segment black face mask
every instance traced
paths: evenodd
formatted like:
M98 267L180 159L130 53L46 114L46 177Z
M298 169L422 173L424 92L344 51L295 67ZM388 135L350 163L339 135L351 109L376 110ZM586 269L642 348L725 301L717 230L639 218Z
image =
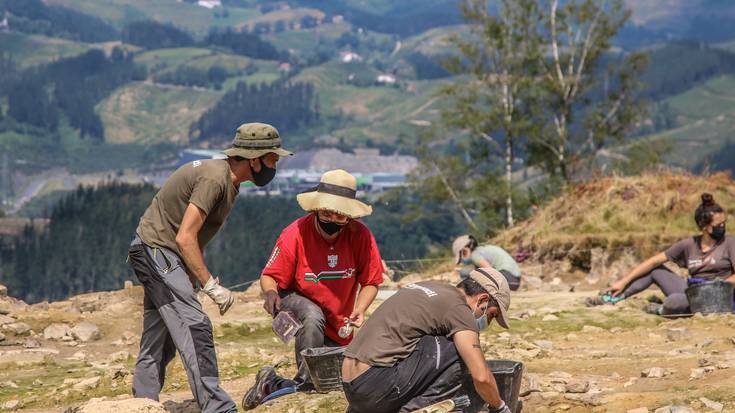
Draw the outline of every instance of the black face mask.
M259 187L262 187L270 183L275 176L277 169L268 167L265 163L263 157L260 157L260 163L261 167L259 172L257 172L251 167L251 171L254 184Z
M323 221L317 217L317 220L320 227L326 234L331 236L339 231L343 228L345 224L341 224L333 222L329 222Z
M726 232L725 223L721 224L713 227L710 235L714 240L718 242L722 240L724 237Z

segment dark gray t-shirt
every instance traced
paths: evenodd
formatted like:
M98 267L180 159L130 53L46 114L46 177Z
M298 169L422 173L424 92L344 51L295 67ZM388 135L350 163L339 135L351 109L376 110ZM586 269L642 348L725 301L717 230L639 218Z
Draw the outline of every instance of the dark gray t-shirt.
M733 263L735 263L735 237L727 236L706 253L702 252L701 245L701 236L695 236L679 241L665 251L666 258L675 263L682 268L687 268L688 272L690 276L710 280L727 277L733 274Z
M426 335L451 337L457 332L467 330L478 332L474 316L461 291L452 285L438 281L426 281L407 285L380 305L360 329L355 338L346 349L345 356L356 359L372 366L389 367L406 358L414 351L419 340Z

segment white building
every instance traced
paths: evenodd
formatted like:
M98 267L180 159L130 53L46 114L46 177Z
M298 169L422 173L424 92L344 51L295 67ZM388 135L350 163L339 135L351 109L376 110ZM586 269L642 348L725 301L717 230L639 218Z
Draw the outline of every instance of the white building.
M217 7L221 7L222 5L220 0L200 0L196 3L200 6L208 9L212 9Z

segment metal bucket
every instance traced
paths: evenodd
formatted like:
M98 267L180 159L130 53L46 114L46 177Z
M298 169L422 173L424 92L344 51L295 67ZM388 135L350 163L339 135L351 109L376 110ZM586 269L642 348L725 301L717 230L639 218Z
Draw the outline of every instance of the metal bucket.
M300 351L308 368L309 373L317 392L322 393L338 390L342 391L342 375L341 377L342 362L344 357L345 347L324 347L320 348L311 348Z
M509 360L487 360L487 363L491 370L496 381L500 396L513 413L520 413L522 409L522 403L519 399L523 370L523 363ZM476 412L487 408L487 404L476 391L470 374L465 375L463 386L467 391L470 401L470 406L464 409L465 412Z
M686 295L689 302L690 309L692 313L701 313L705 314L712 313L728 313L733 311L733 286L728 282L720 280L700 283L690 285L686 290Z

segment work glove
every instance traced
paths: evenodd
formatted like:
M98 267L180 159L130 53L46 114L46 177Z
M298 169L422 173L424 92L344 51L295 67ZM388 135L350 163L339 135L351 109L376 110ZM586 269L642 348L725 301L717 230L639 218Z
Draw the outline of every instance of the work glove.
M497 407L494 408L490 407L489 409L489 413L512 413L512 412L508 406L506 405L504 401L501 401L501 405Z
M234 302L234 298L229 290L219 284L219 280L211 275L209 279L202 289L219 307L220 315L224 315Z
M264 308L270 315L274 317L280 310L280 298L277 291L271 290L265 292Z

